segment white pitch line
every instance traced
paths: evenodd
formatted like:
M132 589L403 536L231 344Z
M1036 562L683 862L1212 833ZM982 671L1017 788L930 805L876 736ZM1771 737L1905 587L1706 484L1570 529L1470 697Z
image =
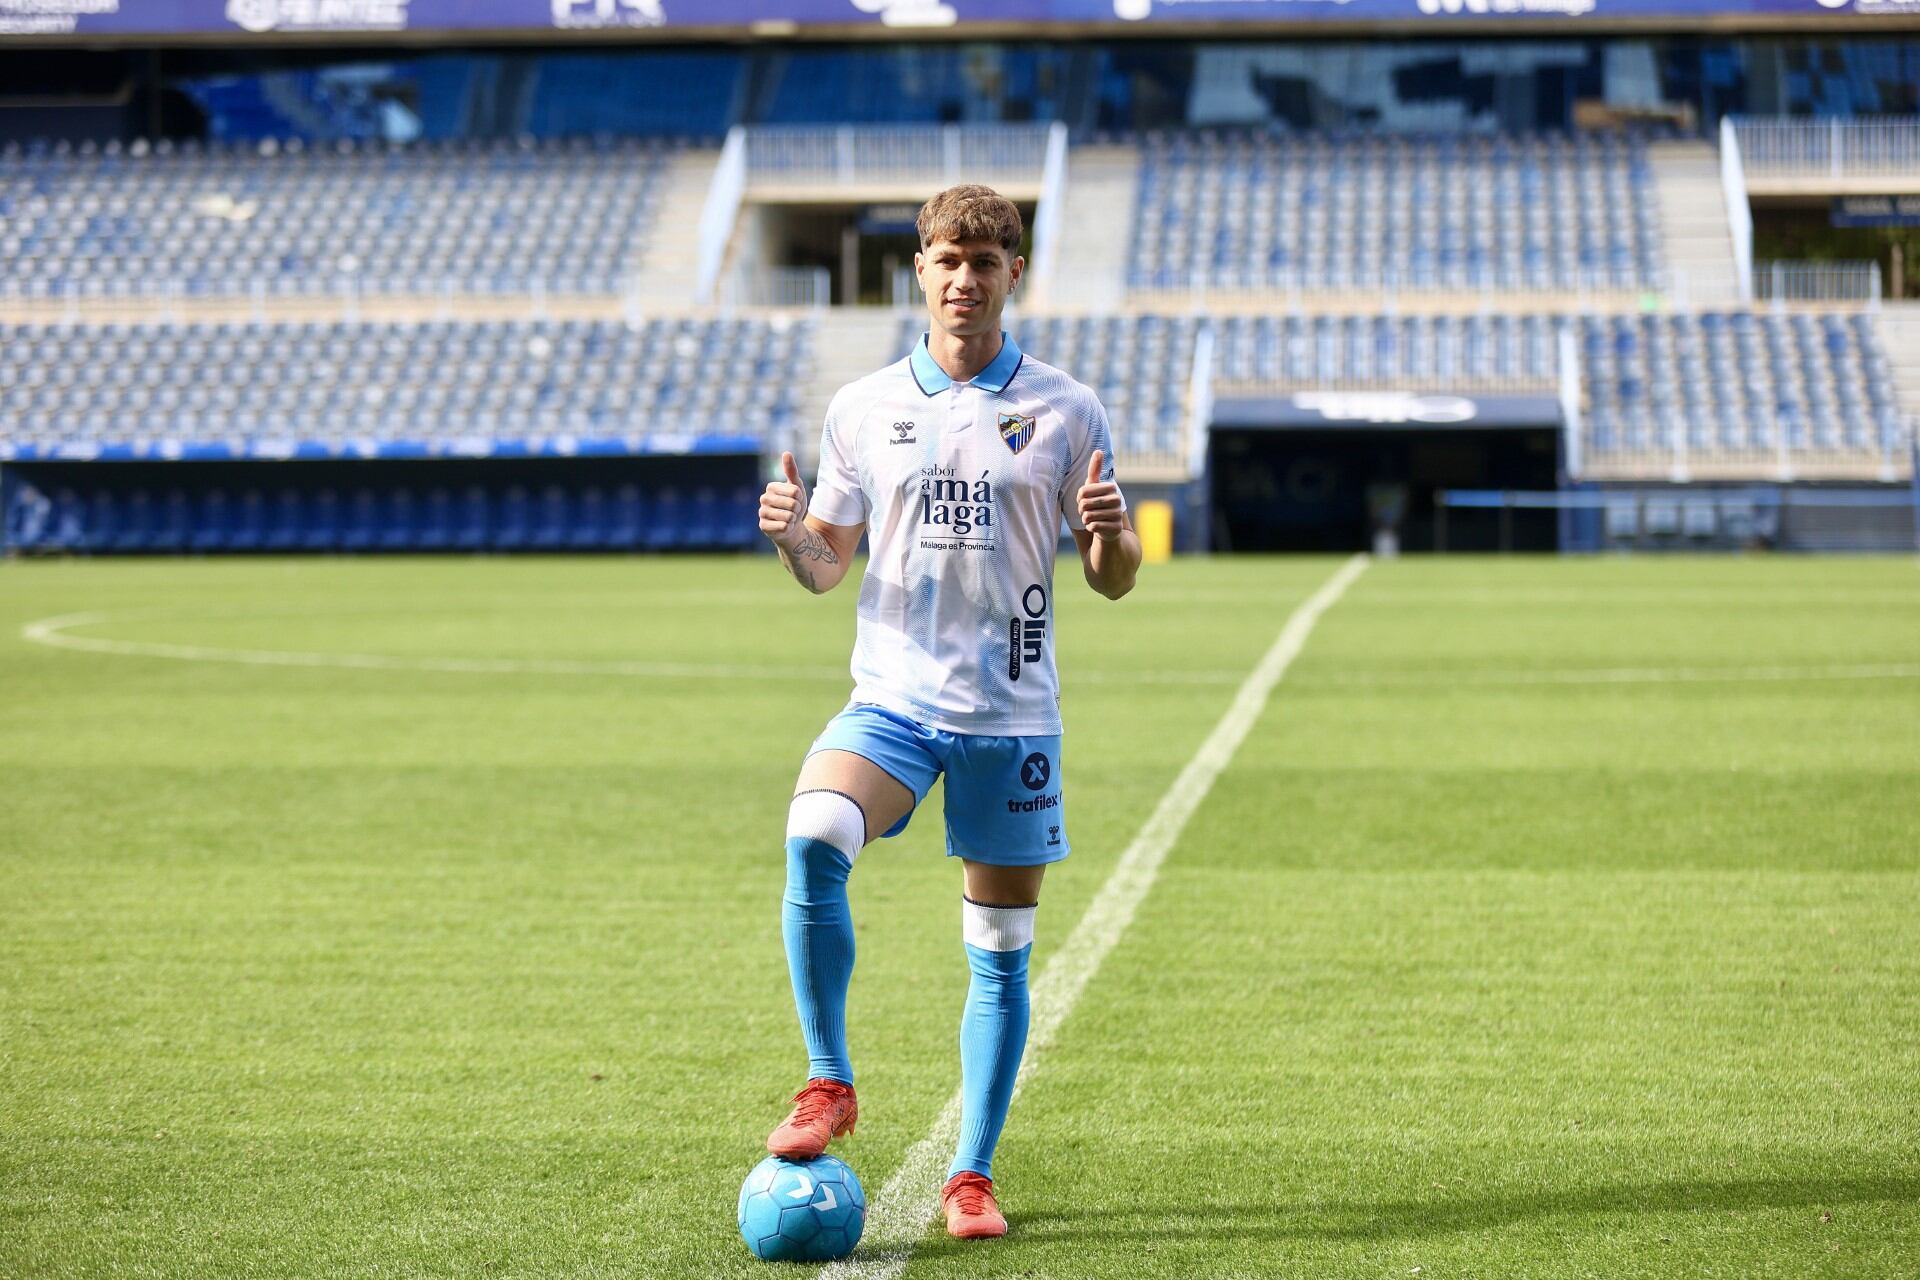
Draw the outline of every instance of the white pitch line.
M1127 929L1173 844L1244 740L1322 614L1335 603L1370 562L1365 555L1355 555L1290 615L1275 641L1241 685L1224 715L1161 799L1079 921L1032 986L1030 1031L1023 1064L1015 1085L1016 1096L1093 976ZM918 1141L870 1204L864 1243L855 1256L824 1268L821 1280L894 1280L909 1262L916 1244L936 1212L942 1172L958 1137L962 1094L954 1092L926 1137Z
M618 676L661 679L806 680L846 683L846 668L701 663L418 656L340 652L238 649L72 635L69 628L104 624L114 616L103 611L44 618L22 625L21 638L29 642L64 650L180 661L288 668L295 667L497 675ZM1804 681L1898 680L1920 678L1920 663L1848 664L1646 668L1568 668L1536 671L1442 670L1331 674L1296 682L1303 687L1446 689L1451 686L1602 685L1693 683L1762 683ZM1139 685L1212 686L1239 684L1244 677L1232 671L1166 670L1092 672L1074 671L1068 685Z
M245 649L72 635L70 628L99 625L110 620L108 612L90 612L45 618L22 625L21 637L28 642L71 651L193 662L270 667L293 667L472 674L528 674L574 676L620 676L672 679L708 678L713 679L819 680L846 683L850 678L847 668L672 662L598 661L527 658L437 657L340 652ZM1201 671L1094 672L1078 676L1077 683L1105 684L1223 685L1238 682L1237 673Z

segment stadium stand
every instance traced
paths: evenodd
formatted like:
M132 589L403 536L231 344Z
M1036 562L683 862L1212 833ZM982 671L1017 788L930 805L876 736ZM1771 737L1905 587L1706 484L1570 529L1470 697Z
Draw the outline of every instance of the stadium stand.
M1223 317L1216 322L1219 338L1215 376L1219 383L1326 389L1384 387L1463 391L1509 383L1552 387L1558 375L1556 329L1570 324L1577 334L1586 417L1586 460L1596 470L1670 459L1680 451L1697 467L1721 460L1755 469L1782 458L1796 468L1852 464L1869 473L1902 448L1905 428L1886 356L1867 314L1760 314L1744 311L1620 316L1489 315Z
M1588 317L1580 319L1585 382L1590 400L1590 446L1597 460L1616 453L1683 450L1692 458L1772 456L1872 465L1901 448L1905 430L1885 354L1866 314L1774 315L1712 312L1699 315Z
M1197 334L1205 321L1195 316L1051 316L1023 314L1008 322L1025 353L1067 371L1096 392L1109 414L1117 454L1127 459L1130 469L1144 465L1151 470L1186 467L1190 419L1189 394ZM910 351L927 325L917 316L902 319L894 345L897 357Z
M796 387L809 358L810 323L774 318L676 318L640 322L594 321L36 326L0 327L8 394L0 401L0 440L13 452L77 457L93 446L232 441L238 454L262 440L407 442L688 437L708 432L778 442L790 431Z
M1393 284L1405 288L1485 288L1509 291L1655 287L1662 278L1658 217L1643 140L1614 134L1397 136L1199 131L1145 135L1129 282L1136 289L1297 287L1335 289Z
M653 216L664 159L673 143L631 139L584 139L561 142L429 143L405 147L339 141L319 148L298 143L9 146L0 152L0 269L13 293L107 298L177 290L191 296L297 295L336 292L347 279L369 293L429 293L453 286L466 293L523 294L536 289L593 295L619 293L629 282Z
M912 161L904 190L943 181L946 164L1047 200L1053 140L1044 126L902 126L897 111L883 127L757 127L725 152L664 138L8 146L0 158L0 309L0 383L0 460L54 466L7 515L14 545L98 550L495 548L745 546L752 512L725 470L608 481L583 473L535 483L429 482L390 475L281 486L240 477L205 483L118 477L97 486L57 468L87 460L408 459L591 454L633 460L688 452L743 457L812 442L824 391L909 347L926 324L920 313L760 308L741 295L701 308L689 274L711 238L725 255L778 247L777 216L707 220L730 153L738 188L825 204L842 187L875 201ZM1552 395L1578 420L1565 481L1892 479L1911 473L1902 377L1873 316L1853 306L1734 308L1708 289L1689 299L1672 282L1699 267L1674 244L1723 245L1718 212L1677 242L1660 203L1675 181L1642 133L1400 135L1199 130L1103 136L1064 194L1069 216L1107 223L1056 276L1108 278L1106 305L1042 284L1008 323L1026 350L1093 386L1108 408L1130 476L1171 489L1196 481L1211 395L1354 390ZM525 113L560 131L618 82L625 64L603 55L555 55L525 82ZM325 85L289 72L276 91L223 87L234 130L315 119ZM916 111L969 83L953 60L932 59L909 95ZM796 62L761 92L772 115L808 115ZM1706 142L1691 147L1687 204L1705 206L1721 178ZM694 79L744 65L692 51L673 65ZM668 104L638 96L621 126L644 133ZM825 69L869 66L864 54L807 51ZM918 62L895 52L874 64L911 82ZM1045 60L1007 58L994 74L1030 76ZM344 277L378 309L339 300ZM1433 295L1400 315L1396 291ZM94 305L161 296L165 306Z

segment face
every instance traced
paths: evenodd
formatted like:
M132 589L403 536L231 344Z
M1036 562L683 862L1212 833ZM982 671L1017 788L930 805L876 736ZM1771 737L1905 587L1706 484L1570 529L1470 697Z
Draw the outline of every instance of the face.
M935 241L915 256L915 267L933 323L948 334L961 337L998 331L1006 300L1023 272L1024 261L990 240L951 241Z

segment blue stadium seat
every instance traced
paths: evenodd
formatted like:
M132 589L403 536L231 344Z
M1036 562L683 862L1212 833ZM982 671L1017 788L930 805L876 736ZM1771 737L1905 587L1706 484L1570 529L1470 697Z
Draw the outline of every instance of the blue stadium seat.
M331 550L339 546L342 532L341 505L338 493L330 488L321 488L303 503L299 545L304 550L316 551Z
M227 541L227 547L233 550L252 551L264 548L268 533L269 508L266 496L257 488L248 488L242 492Z
M661 550L676 549L687 545L687 536L690 519L690 504L677 488L668 487L660 490L654 495L643 544L649 550Z
M364 551L376 547L380 525L379 502L374 490L360 486L352 491L348 498L345 517L340 529L337 545L344 551Z
M193 530L193 514L191 498L184 488L175 487L167 490L161 503L157 520L146 543L146 549L161 552L177 552L189 549Z
M485 490L477 485L466 488L460 498L452 544L458 549L472 551L484 549L490 545L492 504Z
M418 550L443 550L453 545L455 516L454 498L446 487L435 485L427 491L422 507L414 544Z
M530 498L524 486L514 485L504 491L496 503L492 523L490 546L502 550L520 550L530 545L532 535Z
M607 545L620 548L635 548L643 545L649 514L641 489L636 484L628 483L620 486L615 492Z
M301 547L303 538L305 514L302 496L298 490L289 487L278 490L274 496L263 545L266 550L287 551Z
M214 488L199 493L193 520L190 547L197 551L212 551L225 549L229 541L231 518L228 495L222 489Z
M610 515L604 489L590 485L582 489L566 539L566 545L574 549L585 550L602 548L608 544L608 524Z
M559 484L551 484L544 487L539 495L532 532L529 541L531 547L538 550L556 550L568 545L570 502L567 490Z

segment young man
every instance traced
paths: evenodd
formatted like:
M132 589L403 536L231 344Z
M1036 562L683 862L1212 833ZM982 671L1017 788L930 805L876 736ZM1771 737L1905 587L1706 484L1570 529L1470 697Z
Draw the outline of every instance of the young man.
M1006 1233L993 1190L991 1164L1025 1044L1028 1023L1027 964L1044 867L1067 856L1051 581L1061 517L1070 522L1088 584L1112 600L1132 589L1142 553L1114 478L1108 420L1094 394L1061 372L1023 355L999 320L1024 267L1018 209L988 187L960 185L938 195L920 210L915 265L932 324L911 356L842 388L828 409L811 502L790 453L783 456L785 480L765 487L758 520L793 578L816 594L838 585L866 531L871 555L860 589L852 700L813 744L800 773L788 818L783 932L811 1077L766 1146L788 1159L811 1160L858 1118L843 1016L855 949L845 887L854 859L869 839L898 835L943 770L948 854L963 863L963 943L972 977L961 1024L962 1136L942 1198L950 1234L967 1239Z

